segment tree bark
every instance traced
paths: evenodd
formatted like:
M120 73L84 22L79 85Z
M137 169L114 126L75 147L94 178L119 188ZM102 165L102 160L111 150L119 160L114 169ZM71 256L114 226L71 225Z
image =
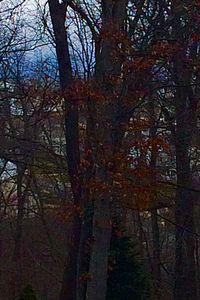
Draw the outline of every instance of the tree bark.
M114 46L111 40L103 37L100 44L98 56L96 62L96 79L100 82L102 91L106 94L109 99L97 106L97 111L96 136L99 143L96 150L96 182L102 184L102 189L95 193L93 223L93 231L94 243L92 249L90 260L89 271L91 278L87 285L86 300L106 300L107 281L108 261L108 254L110 245L111 233L111 211L112 193L106 188L111 184L112 180L105 162L111 160L116 147L116 112L117 112L115 99L113 99L113 89L109 82L110 80L110 76L119 74L120 70L119 66L114 60L112 52ZM105 30L109 30L111 25L117 31L121 31L123 23L125 17L126 1L122 0L117 1L105 0L107 1L102 0L102 26Z
M190 161L189 152L191 145L193 127L195 123L195 102L196 102L190 83L191 73L187 74L183 63L180 60L175 63L174 71L177 78L177 90L175 96L176 118L176 129L175 142L176 158L177 180L177 185L175 209L176 235L176 251L175 274L175 287L174 291L175 299L183 299L187 300L192 299L197 299L196 270L194 252L195 254L195 245L194 210L194 196L192 191L187 188L190 188L192 183L191 178ZM186 74L185 77L182 77L184 70Z
M174 14L174 21L173 25L172 36L178 44L182 47L180 55L175 56L173 62L172 77L176 86L176 91L174 95L175 117L176 123L175 128L176 128L174 137L175 141L176 160L177 180L177 185L175 207L175 221L176 225L175 232L176 237L175 246L175 276L174 299L177 300L197 300L197 295L196 272L195 257L195 239L194 216L194 197L193 193L190 189L192 182L190 164L190 156L189 152L192 145L192 140L193 130L195 126L195 117L197 105L197 100L191 85L191 81L193 77L193 67L186 64L188 53L191 59L195 59L196 51L194 45L189 46L190 26L192 25L190 16L188 16L188 21L187 26L183 26L182 20L183 16L179 4L173 2L172 7L172 11ZM191 1L185 1L180 5L189 5Z
M80 207L81 197L81 189L79 169L80 160L79 143L78 111L78 104L68 99L65 92L72 82L72 71L67 35L65 25L67 5L63 3L60 4L58 0L48 0L50 13L55 39L57 59L59 69L60 85L63 92L63 96L65 99L65 123L66 147L68 171L73 195L75 208ZM77 272L78 252L80 240L81 224L81 220L79 214L75 213L71 226L71 231L69 234L69 247L64 271L60 296L59 300L76 300L77 282Z
M158 220L157 213L156 202L157 198L156 196L156 192L154 192L152 199L151 219L152 235L153 248L152 259L152 267L154 283L154 296L155 300L159 300L161 296L161 289L160 291L161 284L161 280L160 259L160 236ZM149 134L151 139L155 139L156 137L157 132L156 123L155 104L152 96L149 100L149 116L151 125ZM158 155L157 150L152 147L150 165L152 169L152 173L156 171L157 157ZM156 178L155 176L152 176L152 185L155 186Z
M23 180L25 169L24 167L19 164L18 163L17 170L17 220L15 236L15 243L13 255L13 260L16 261L21 261L21 256L22 238L22 226L24 214L25 195L23 191L22 184L23 186ZM18 276L20 276L19 273Z
M181 124L179 122L180 129L177 128L176 160L177 168L177 183L178 185L176 193L175 219L176 225L176 251L175 274L175 299L193 300L197 299L196 278L196 270L194 254L195 252L194 217L194 211L193 192L187 190L183 187L189 187L191 183L190 180L190 164L188 154L189 149L187 145L185 145L183 138L186 139L186 134L183 129L184 127L182 121Z
M26 193L27 185L24 191L23 186L25 167L24 165L18 164L17 167L17 216L15 232L14 243L14 247L12 259L15 267L15 272L12 274L14 275L13 282L13 291L14 295L13 296L15 297L22 287L23 277L22 270L23 272L22 265L23 267L22 261L23 257L22 256L22 246L23 230L24 208Z
M154 286L155 299L157 299L159 300L161 296L160 289L161 279L160 260L160 241L159 228L157 216L157 209L155 208L154 207L151 211L151 223L152 229L153 247L153 265L152 263L153 268Z

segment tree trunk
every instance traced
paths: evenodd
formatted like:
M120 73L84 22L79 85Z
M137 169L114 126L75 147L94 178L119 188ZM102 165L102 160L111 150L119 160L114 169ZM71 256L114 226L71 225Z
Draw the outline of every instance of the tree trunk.
M177 180L177 185L175 209L176 235L176 251L175 274L175 287L174 291L175 299L193 300L197 299L196 270L195 261L195 239L194 216L194 197L193 193L190 189L192 183L190 165L189 151L191 146L192 132L195 122L195 99L192 88L190 86L190 74L183 79L181 74L184 72L184 66L181 61L180 61L175 64L175 73L178 78L177 85L183 85L183 81L185 87L178 86L175 96L176 116L176 133L175 140L176 158ZM188 101L191 104L188 106Z
M175 299L177 300L181 299L186 300L197 300L196 277L196 270L194 254L195 254L194 214L193 192L186 189L190 187L190 169L188 153L188 148L184 144L182 137L176 147L177 175L177 183L178 185L176 195L175 220L176 224L176 251L175 274ZM178 129L177 134L178 136Z
M66 104L65 113L66 114L65 121L66 145L67 159L68 171L73 195L75 208L80 207L81 197L81 189L79 169L80 160L79 145L78 109L77 103L67 98L65 92L72 82L72 70L67 37L65 25L67 5L57 0L48 0L52 24L55 37L57 59L59 68L60 84ZM71 231L69 234L69 248L65 265L60 296L60 300L76 300L77 280L77 272L78 252L80 240L81 224L81 220L77 212L75 214L71 226Z
M192 145L192 136L195 125L195 117L197 105L197 99L191 84L192 79L194 75L194 71L192 66L186 63L187 59L194 59L197 52L195 42L192 46L189 44L190 26L193 26L191 22L191 17L187 15L188 19L187 26L183 26L182 20L183 16L179 4L174 2L172 5L172 11L174 14L174 20L172 32L172 36L182 49L180 53L174 57L172 72L172 76L176 89L174 96L174 100L176 123L176 128L174 136L175 142L176 159L177 181L177 185L175 207L176 238L175 247L175 277L174 300L197 300L196 270L195 261L195 239L194 216L194 197L193 193L190 189L192 182L190 164L190 149ZM191 1L184 1L182 5L189 5Z
M160 291L161 278L160 261L160 244L159 229L157 217L157 210L158 209L154 208L151 211L151 223L152 229L153 247L153 263L152 265L153 269L154 285L154 289L155 299L157 299L159 300L161 296Z
M12 259L14 264L15 270L13 274L14 275L12 279L13 281L13 294L15 294L11 296L15 297L20 290L22 286L22 280L23 282L22 275L22 243L23 225L24 211L25 197L26 191L23 191L23 181L24 177L25 167L18 164L17 167L17 216L15 232L14 243L14 247Z
M103 37L100 44L98 56L96 62L96 78L101 85L101 91L107 95L108 100L98 105L96 111L97 111L96 134L99 145L96 145L96 183L102 186L95 194L94 203L93 228L93 233L94 243L92 249L90 260L89 271L91 278L87 283L86 300L106 300L107 281L108 261L108 255L111 237L111 210L112 194L107 187L112 183L106 163L112 160L112 157L116 150L117 145L116 140L117 133L116 130L116 99L113 98L113 88L109 78L114 75L119 75L120 69L119 64L115 62L112 51L115 46L111 40ZM114 1L110 0L102 1L102 26L104 30L110 30L110 27L117 31L121 31L125 16L126 2L125 0Z
M108 259L108 253L110 245L111 233L111 224L110 207L110 203L106 194L105 199L102 194L102 198L96 198L94 206L93 227L94 245L93 243L92 254L90 260L89 272L92 280L88 281L86 299L89 300L91 299L100 300L106 299L107 281Z
M160 259L160 235L158 221L157 213L157 209L155 205L155 200L157 200L157 198L155 192L153 194L152 200L151 219L152 237L153 243L152 248L153 246L152 261L152 267L154 283L154 298L158 300L161 298L161 289L160 291L161 284L161 280ZM151 139L155 139L156 137L157 131L156 122L155 103L152 96L149 100L149 113L150 123L151 125L149 134ZM153 148L152 146L150 165L152 170L152 174L156 171L157 155L158 157L157 149ZM156 178L156 176L152 176L152 186L155 186Z
M23 186L23 180L25 169L19 165L17 167L17 220L15 236L15 242L13 256L13 260L16 261L21 262L21 257L22 239L22 226L24 214L25 194L23 191L22 184ZM20 274L17 275L20 276Z

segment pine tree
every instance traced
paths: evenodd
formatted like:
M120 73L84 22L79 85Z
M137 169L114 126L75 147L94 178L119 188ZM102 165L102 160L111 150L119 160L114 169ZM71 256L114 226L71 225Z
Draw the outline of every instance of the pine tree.
M108 285L107 292L107 300L124 300L122 299L131 300L145 300L150 299L150 281L148 277L144 267L137 258L138 253L137 252L135 243L128 237L120 237L114 236L111 242L111 246L109 258Z
M29 284L27 284L22 291L22 292L18 299L16 300L37 300L35 293L31 285Z

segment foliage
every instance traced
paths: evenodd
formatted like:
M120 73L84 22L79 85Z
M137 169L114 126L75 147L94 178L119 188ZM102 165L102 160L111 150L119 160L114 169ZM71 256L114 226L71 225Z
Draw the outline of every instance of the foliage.
M37 300L37 298L33 289L31 285L29 284L27 284L22 291L22 292L18 299L16 300Z
M150 299L150 282L146 272L143 266L137 258L136 246L130 238L123 236L124 237L113 236L111 243L111 248L109 258L109 274L108 281L107 300L120 300L124 299L129 300L145 300Z

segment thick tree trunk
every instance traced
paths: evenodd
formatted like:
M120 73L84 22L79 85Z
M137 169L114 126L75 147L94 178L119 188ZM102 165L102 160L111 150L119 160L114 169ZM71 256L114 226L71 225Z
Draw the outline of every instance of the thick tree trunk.
M88 281L86 299L89 300L91 299L100 300L106 299L107 281L108 259L108 253L110 245L111 233L111 225L110 206L110 202L106 194L104 199L103 194L102 197L98 197L95 201L94 207L93 226L93 230L94 242L91 255L90 262L89 271L91 275L91 279L92 280Z
M172 77L176 87L176 91L174 97L174 102L176 114L176 128L174 136L175 141L177 180L177 185L175 207L176 239L175 246L175 277L174 300L197 300L196 270L195 259L195 239L194 216L194 197L193 193L190 189L192 182L190 164L190 149L192 145L192 136L195 125L195 117L197 105L196 95L194 94L194 90L191 85L194 70L192 66L186 63L187 59L195 59L197 51L194 43L191 47L189 43L191 16L187 15L183 16L183 12L180 8L181 5L189 5L190 1L187 0L180 4L176 3L172 3L172 11L174 14L174 21L173 25L172 36L175 40L182 48L181 53L173 58ZM187 26L183 26L182 18L188 16L188 21Z
M176 85L180 85L177 89L175 96L176 116L176 133L175 140L176 158L177 180L176 202L175 207L176 237L176 251L175 274L175 283L174 296L176 300L182 299L185 300L197 300L196 268L195 263L195 239L194 216L194 195L190 188L192 183L189 152L191 145L193 127L195 126L195 111L196 101L191 87L190 86L190 73L185 72L185 76L183 79L182 75L184 71L184 64L180 61L175 63L174 71L178 79ZM183 83L185 87L182 87Z
M174 295L176 300L182 299L185 300L197 300L196 278L195 253L195 247L194 212L193 193L186 188L189 188L191 183L190 180L190 166L188 154L188 147L184 145L183 136L179 141L180 135L176 146L177 179L177 183L178 185L176 195L175 220L176 224L176 252L175 275L175 288ZM178 136L178 129L177 134Z
M51 18L55 37L57 59L59 68L60 84L65 99L66 107L65 111L66 115L65 120L66 144L67 159L68 171L73 195L74 201L74 205L77 209L80 205L81 197L81 189L79 169L80 158L79 147L79 138L78 115L78 104L66 97L65 91L72 84L72 71L66 30L65 25L67 5L57 0L48 0ZM81 220L77 212L75 214L71 226L71 231L69 234L69 250L68 250L66 263L64 269L62 284L60 295L60 300L76 300L77 280L77 274L78 252L80 240L81 224Z
M110 39L102 37L99 49L100 49L96 62L96 78L100 83L102 88L102 92L106 94L108 99L103 103L97 105L97 110L96 135L99 145L96 145L96 183L102 185L102 187L95 195L94 200L93 233L94 243L92 248L90 260L89 271L91 278L87 285L86 300L106 300L107 281L108 261L108 255L111 237L111 210L112 194L108 188L112 181L106 163L110 160L112 160L113 153L115 153L117 144L116 141L116 114L117 110L116 99L113 99L113 88L109 78L114 75L119 75L120 69L119 64L115 62L113 55L113 46L115 46ZM123 22L125 17L126 1L124 0L114 1L110 0L102 1L102 25L104 30L108 30L113 29L117 31L121 31Z
M178 178L178 184L184 187L181 187L177 188L176 199L175 219L177 224L176 229L176 254L175 277L175 299L181 299L190 300L197 299L196 290L196 271L194 254L195 252L194 219L193 221L194 208L193 197L192 193L188 191L184 188L189 186L188 179L184 179L181 175ZM183 162L182 157L183 153L178 153L182 156L177 158L177 160L181 160L183 164L181 168L184 173L188 175L185 165L185 159Z

